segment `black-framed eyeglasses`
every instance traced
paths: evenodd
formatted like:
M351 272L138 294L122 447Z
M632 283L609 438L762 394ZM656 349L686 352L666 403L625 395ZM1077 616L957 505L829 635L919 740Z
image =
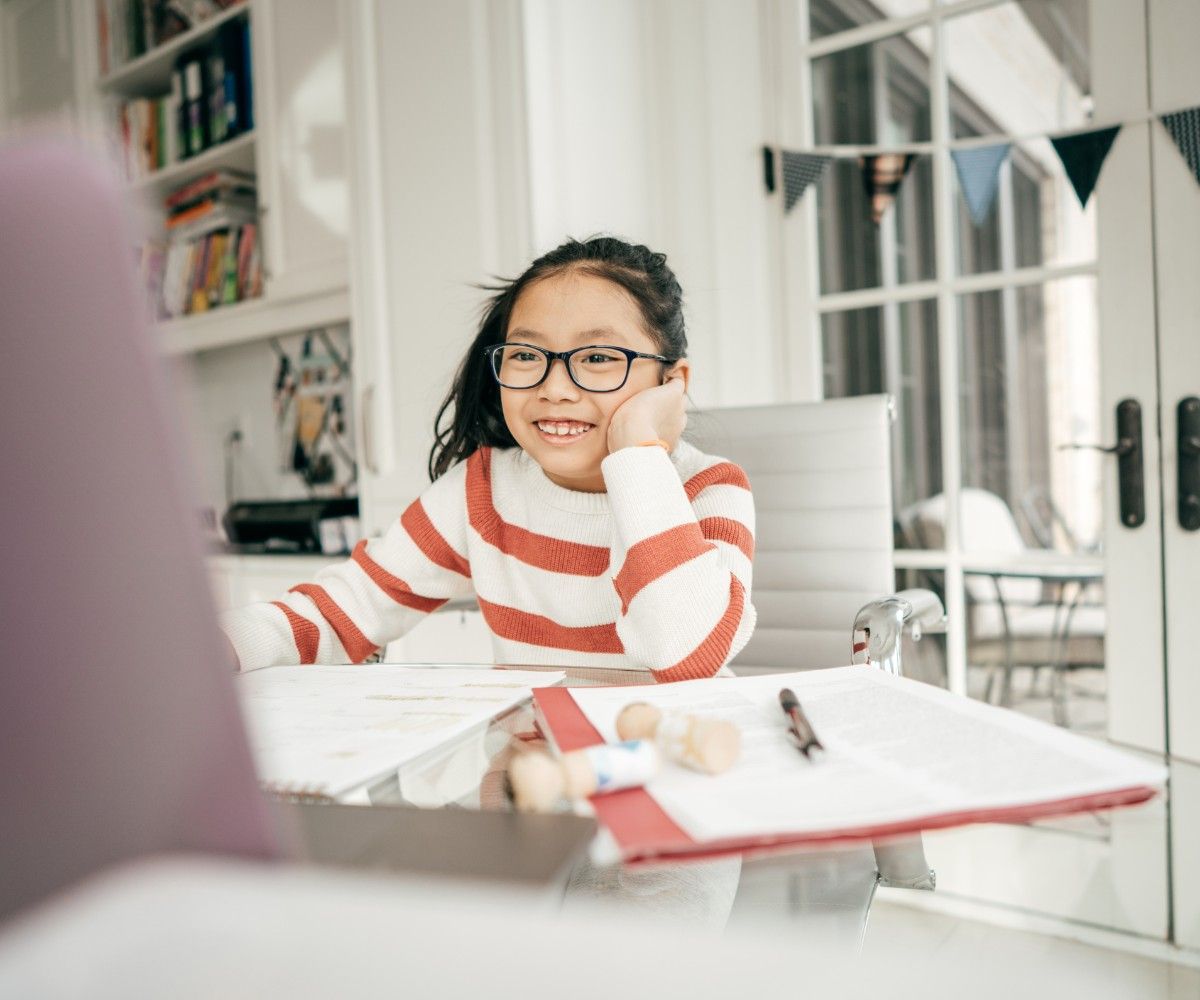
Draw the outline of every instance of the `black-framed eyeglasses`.
M489 367L496 381L503 387L511 389L531 389L545 381L555 360L562 360L573 383L581 389L591 392L611 392L621 389L627 381L633 362L638 359L646 359L669 365L674 360L664 356L644 353L609 345L588 345L564 352L552 352L537 346L520 343L507 343L485 347Z

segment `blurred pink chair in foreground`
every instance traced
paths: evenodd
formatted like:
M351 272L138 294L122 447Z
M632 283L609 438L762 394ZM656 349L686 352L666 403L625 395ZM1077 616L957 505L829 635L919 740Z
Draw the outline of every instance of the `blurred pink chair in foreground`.
M215 622L181 465L182 448L158 359L145 326L132 268L133 236L122 213L116 184L81 151L65 141L40 140L0 146L0 326L5 384L0 400L0 452L7 466L0 501L5 576L0 613L5 658L0 673L0 828L0 919L102 867L144 854L183 851L271 858L278 852L266 809L258 790L229 675L231 661Z

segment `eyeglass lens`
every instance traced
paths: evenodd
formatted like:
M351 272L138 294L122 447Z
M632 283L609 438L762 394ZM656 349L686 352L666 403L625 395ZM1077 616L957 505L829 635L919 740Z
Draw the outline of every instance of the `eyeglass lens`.
M575 352L570 356L570 371L575 382L584 389L592 391L610 391L619 388L626 379L631 360L619 351L603 347L588 347ZM513 345L497 349L491 356L498 381L506 387L516 389L529 388L538 384L546 376L549 359L542 353L522 345Z

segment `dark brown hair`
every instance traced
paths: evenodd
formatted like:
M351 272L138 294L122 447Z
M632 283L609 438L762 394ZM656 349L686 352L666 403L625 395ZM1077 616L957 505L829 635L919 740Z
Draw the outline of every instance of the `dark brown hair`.
M654 341L658 352L674 361L686 356L687 343L682 306L682 290L664 255L612 236L598 236L582 241L571 239L534 261L520 277L482 288L495 293L485 307L481 325L457 371L451 387L434 420L435 439L428 465L431 480L437 478L482 446L511 447L516 444L503 418L499 387L488 369L484 348L505 341L512 308L523 290L534 282L570 270L601 277L614 282L630 294L639 307L648 334ZM441 426L449 413L449 425Z

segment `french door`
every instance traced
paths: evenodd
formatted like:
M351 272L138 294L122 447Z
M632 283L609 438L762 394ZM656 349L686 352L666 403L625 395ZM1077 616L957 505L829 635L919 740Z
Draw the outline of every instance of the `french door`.
M800 0L776 3L782 146L832 157L822 176L783 224L791 393L798 399L888 391L899 401L893 444L898 586L932 586L944 595L952 625L944 641L924 640L914 669L923 678L1128 748L1172 765L1172 794L1135 809L1035 824L981 826L931 835L926 848L946 894L1200 947L1200 853L1184 846L1200 838L1200 682L1188 625L1200 583L1200 533L1180 524L1180 439L1186 488L1190 435L1177 433L1176 410L1200 390L1200 182L1158 116L1200 105L1200 74L1187 41L1200 38L1200 4L1185 0ZM894 202L874 219L862 157L909 155Z

